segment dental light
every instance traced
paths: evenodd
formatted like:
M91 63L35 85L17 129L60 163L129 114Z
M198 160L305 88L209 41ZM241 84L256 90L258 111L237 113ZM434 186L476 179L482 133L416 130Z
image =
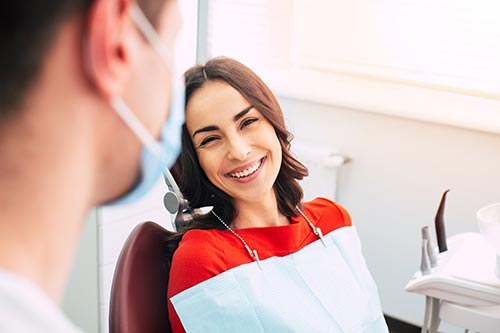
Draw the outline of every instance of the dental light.
M477 221L479 228L480 232L485 239L493 246L496 251L496 261L495 272L496 276L500 279L500 202L495 204L489 205L482 208L477 212Z

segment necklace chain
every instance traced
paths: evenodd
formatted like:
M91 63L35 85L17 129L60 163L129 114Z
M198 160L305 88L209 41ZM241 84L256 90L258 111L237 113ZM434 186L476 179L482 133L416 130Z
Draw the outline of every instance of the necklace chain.
M297 205L296 208L299 212L306 220L311 228L314 234L321 240L322 244L326 247L326 246L321 229L320 228L315 226L309 219L301 210Z
M257 262L259 268L261 268L260 264L260 260L257 253L255 249L252 250L243 238L237 233L216 214L212 208L211 213L234 235L242 242L249 255L253 260ZM310 220L301 210L297 205L296 207L297 211L303 216L308 223L312 230L315 235L321 240L322 244L326 247L321 229L313 224Z
M251 258L255 261L259 262L259 258L257 254L256 250L251 250L250 248L244 239L237 233L218 216L212 209L212 213L228 230L238 238L240 239Z

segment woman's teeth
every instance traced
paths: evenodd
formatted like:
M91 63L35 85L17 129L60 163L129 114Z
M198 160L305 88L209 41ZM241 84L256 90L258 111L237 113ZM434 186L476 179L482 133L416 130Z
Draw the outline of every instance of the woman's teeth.
M240 178L248 176L252 174L259 168L261 164L261 160L259 160L256 164L240 172L232 173L228 174L232 177L235 178Z

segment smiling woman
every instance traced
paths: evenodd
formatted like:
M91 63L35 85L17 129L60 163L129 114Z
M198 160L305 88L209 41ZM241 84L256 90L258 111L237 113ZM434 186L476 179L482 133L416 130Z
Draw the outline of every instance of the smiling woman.
M234 60L227 58L215 58L203 66L194 67L186 73L186 119L186 124L183 128L183 141L180 159L182 171L181 190L189 199L193 207L215 206L221 217L226 221L234 221L237 210L232 195L214 183L217 177L212 171L213 167L207 170L204 165L219 163L218 180L225 180L227 173L243 171L259 158L270 157L263 162L268 170L272 165L276 169L267 190L274 189L279 210L289 217L297 214L295 207L302 199L303 193L297 181L307 175L307 168L289 152L290 144L293 137L286 127L281 107L274 95L262 80L249 68ZM209 228L221 228L220 223L209 223ZM265 152L273 142L272 155ZM253 193L254 198L259 198L259 193ZM260 141L258 147L254 147L256 140ZM222 155L227 151L227 161ZM247 154L244 158L238 155Z
M183 129L183 145L181 155L181 190L195 208L213 206L211 213L196 216L181 232L168 241L174 252L171 264L168 298L169 314L173 332L290 332L315 331L342 332L351 331L387 332L375 284L365 265L356 231L345 209L330 200L318 198L310 202L302 203L303 193L298 181L307 175L307 169L290 152L291 135L285 127L282 111L274 95L259 77L244 65L230 58L215 58L203 66L195 66L186 73L186 123Z

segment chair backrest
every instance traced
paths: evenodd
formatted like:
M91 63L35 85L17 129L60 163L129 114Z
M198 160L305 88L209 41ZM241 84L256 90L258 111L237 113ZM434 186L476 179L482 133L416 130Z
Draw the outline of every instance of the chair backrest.
M170 324L168 319L167 300L167 288L169 269L167 263L167 249L165 240L172 232L153 222L144 222L135 227L129 236L122 249L116 266L111 290L109 320L109 329L111 333L118 332L122 333L133 332L171 332Z

